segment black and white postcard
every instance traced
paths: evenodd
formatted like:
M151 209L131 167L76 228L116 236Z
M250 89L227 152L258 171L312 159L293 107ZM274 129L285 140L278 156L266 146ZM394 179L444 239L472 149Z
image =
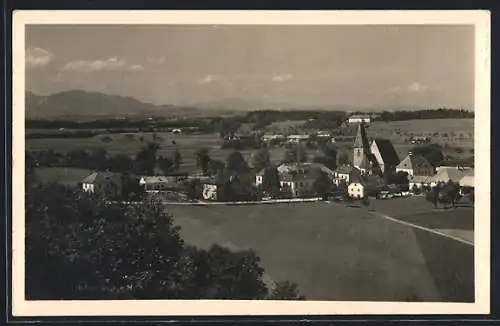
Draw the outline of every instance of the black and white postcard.
M12 304L14 316L108 316L434 314L486 314L490 309L490 16L484 11L18 11L13 15L13 131Z

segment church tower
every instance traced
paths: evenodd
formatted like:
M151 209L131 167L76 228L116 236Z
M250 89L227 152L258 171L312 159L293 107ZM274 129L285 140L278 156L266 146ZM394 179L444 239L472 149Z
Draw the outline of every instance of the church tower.
M353 163L354 167L358 168L358 169L366 171L369 167L370 161L370 147L368 139L366 134L366 130L364 124L360 123L357 130L356 136L353 147Z

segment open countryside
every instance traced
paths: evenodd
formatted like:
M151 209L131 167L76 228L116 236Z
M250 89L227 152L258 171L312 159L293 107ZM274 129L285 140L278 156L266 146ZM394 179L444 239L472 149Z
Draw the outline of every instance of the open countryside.
M203 207L193 206L167 205L166 209L175 216L175 223L181 227L183 237L190 243L206 248L215 243L233 250L255 248L270 279L285 279L295 281L309 300L365 300L410 301L442 301L469 302L474 300L473 246L405 225L386 220L363 208L353 208L331 203L318 202L268 205L231 206L209 205ZM423 197L379 202L385 205L376 211L391 213L393 217L438 230L446 230L458 236L463 232L473 233L473 211L467 208L450 211L433 211Z

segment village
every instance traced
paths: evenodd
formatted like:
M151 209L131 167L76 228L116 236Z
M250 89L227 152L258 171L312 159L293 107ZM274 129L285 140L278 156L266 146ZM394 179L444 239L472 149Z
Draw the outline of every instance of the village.
M356 129L356 134L351 139L351 161L346 159L340 160L335 148L336 139L330 131L284 135L279 133L261 135L262 148L255 155L259 166L249 166L237 149L231 153L225 162L212 160L205 154L201 153L197 158L200 169L191 173L176 173L156 175L140 175L134 179L143 195L140 200L155 199L167 203L206 204L218 202L237 203L275 203L321 200L350 201L368 204L368 198L387 199L410 196L423 195L437 207L438 202L454 205L461 199L466 198L469 204L473 204L474 186L474 167L458 165L441 165L433 166L422 154L409 151L404 158L399 158L390 140L370 136L367 131L371 116L352 116L346 122ZM110 200L124 200L122 178L119 174L106 171L95 171L80 182L78 186L85 191L104 195ZM304 154L304 150L310 142L312 138L321 143L322 157L308 161ZM270 164L268 151L276 146L287 147L283 160L277 164ZM411 140L412 144L430 144L429 137L416 137ZM240 136L233 135L224 137L224 142L240 141ZM181 129L174 129L175 134L182 133Z

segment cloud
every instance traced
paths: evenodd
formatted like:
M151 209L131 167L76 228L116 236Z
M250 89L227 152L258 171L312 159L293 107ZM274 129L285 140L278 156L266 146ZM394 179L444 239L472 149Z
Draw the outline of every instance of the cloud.
M438 88L431 88L430 86L421 84L422 83L414 82L409 85L409 86L405 87L397 86L391 88L390 91L394 93L408 92L413 93L423 93L435 90L438 90Z
M72 61L67 63L63 68L63 70L68 71L88 72L107 71L139 71L144 69L143 65L135 64L131 65L126 62L126 60L114 57L106 60L82 61Z
M282 82L287 81L292 79L294 77L290 74L286 74L280 75L274 73L272 77L272 81L275 82Z
M41 48L35 47L36 48L31 48L26 51L25 64L27 68L34 68L46 66L52 61L54 57L53 53L50 52Z
M166 58L164 57L148 57L147 60L148 63L155 65L160 65L166 62Z
M199 79L198 78L198 82L201 84L204 84L213 82L221 80L221 78L220 76L212 75L207 75Z

